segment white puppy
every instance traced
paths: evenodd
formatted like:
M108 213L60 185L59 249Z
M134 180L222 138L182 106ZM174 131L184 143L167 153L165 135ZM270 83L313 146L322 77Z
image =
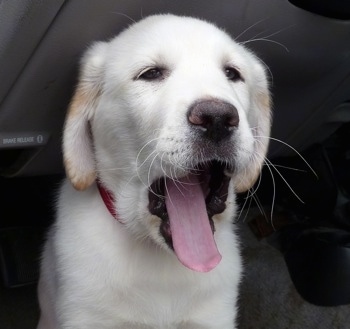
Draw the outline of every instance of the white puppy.
M270 123L270 100L266 75L262 65L252 53L231 39L226 33L209 23L197 19L170 15L159 15L149 17L129 27L113 40L94 44L83 57L79 82L66 119L63 148L68 181L63 184L59 194L57 220L50 231L43 255L39 292L41 311L39 329L73 329L190 328L235 329L236 303L241 272L240 254L233 226L233 220L236 212L235 193L249 189L257 178L266 152Z

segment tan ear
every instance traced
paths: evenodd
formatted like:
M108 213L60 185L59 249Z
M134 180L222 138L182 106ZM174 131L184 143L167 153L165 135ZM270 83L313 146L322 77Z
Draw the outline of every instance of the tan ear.
M90 186L95 180L96 176L95 160L94 156L93 143L89 121L93 116L102 91L102 80L107 43L99 42L92 46L82 58L80 75L77 88L68 109L64 128L63 139L63 156L66 173L74 187L79 190L83 190Z
M271 117L272 105L271 98L265 73L263 73L263 77L253 88L251 115L248 119L249 123L252 128L255 140L254 145L254 151L253 158L250 163L248 168L245 168L234 180L235 191L238 193L244 192L250 189L256 182L260 174L268 148L271 125ZM260 70L265 71L260 66Z

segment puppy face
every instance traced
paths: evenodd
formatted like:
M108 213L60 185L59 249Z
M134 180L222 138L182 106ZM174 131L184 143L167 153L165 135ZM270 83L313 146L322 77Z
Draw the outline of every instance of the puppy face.
M191 268L205 271L215 266L220 258L215 252L215 241L210 238L215 230L215 216L224 212L228 198L233 198L231 185L238 193L249 189L257 179L266 152L270 123L270 99L265 71L256 57L246 49L232 40L227 34L210 24L197 19L167 15L149 17L133 25L108 43L97 43L91 47L82 60L81 76L67 116L64 135L64 157L67 174L75 187L80 190L86 189L97 177L105 186L116 194L118 211L126 222L135 229L142 226L154 240L173 249L182 263ZM194 265L185 258L202 258L212 258L192 261L200 264ZM193 255L196 251L187 252L183 250L200 248L199 255ZM203 244L210 246L198 248Z

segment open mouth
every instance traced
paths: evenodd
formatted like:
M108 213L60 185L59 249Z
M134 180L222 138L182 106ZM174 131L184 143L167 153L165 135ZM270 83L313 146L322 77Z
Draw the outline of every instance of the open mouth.
M228 168L220 162L215 160L208 163L199 165L184 177L175 180L163 177L152 183L149 194L149 211L162 219L160 227L160 232L164 238L169 247L173 249L180 262L187 267L195 271L206 272L214 268L221 261L221 256L218 250L214 239L215 225L212 217L216 214L222 213L225 210L230 178L224 174Z

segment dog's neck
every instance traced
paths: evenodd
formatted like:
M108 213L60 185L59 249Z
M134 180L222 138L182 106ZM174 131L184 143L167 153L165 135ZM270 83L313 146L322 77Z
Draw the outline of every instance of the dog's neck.
M114 205L115 199L113 194L102 185L100 181L97 181L97 186L100 193L102 199L105 204L106 207L109 211L111 215L119 221L120 221L119 217Z

